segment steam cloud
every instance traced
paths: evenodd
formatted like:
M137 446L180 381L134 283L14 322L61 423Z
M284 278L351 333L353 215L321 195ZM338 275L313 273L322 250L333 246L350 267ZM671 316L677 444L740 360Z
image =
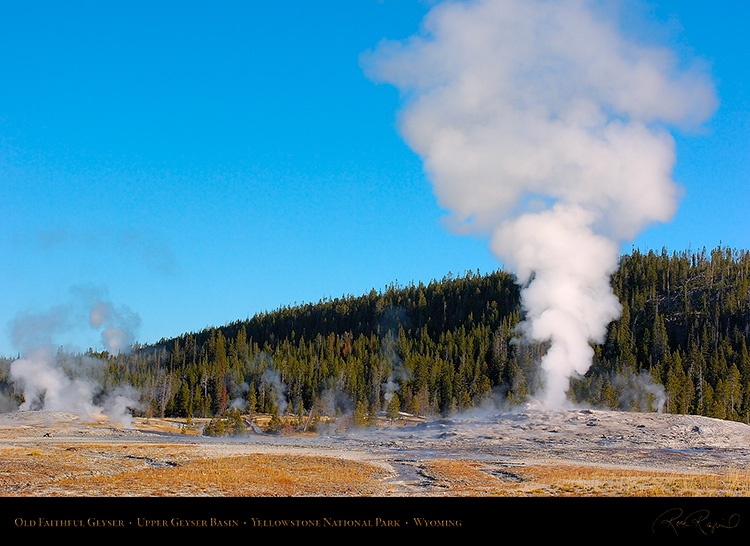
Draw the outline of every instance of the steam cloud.
M404 139L421 157L440 204L450 211L448 222L453 229L489 236L492 251L518 275L525 314L522 330L528 340L550 343L541 365L546 383L540 401L548 407L564 406L570 378L589 370L593 353L590 343L602 342L608 325L622 310L609 282L618 264L620 247L652 223L670 221L677 208L679 189L672 179L676 148L669 129L688 129L708 118L716 106L714 87L698 61L687 66L670 50L629 40L611 9L589 0L479 0L442 2L427 14L420 33L402 42L385 40L361 58L364 68L373 80L394 84L405 99L399 126Z
M65 411L77 413L81 418L89 418L96 414L105 415L111 420L129 427L131 420L130 410L139 408L139 393L131 386L121 386L109 391L104 390L103 360L85 355L74 356L61 348L56 340L58 336L69 336L84 323L99 332L103 346L112 354L128 351L133 342L135 330L141 322L138 315L125 306L117 307L106 299L106 291L100 288L82 286L71 289L72 301L51 308L46 311L19 315L9 324L13 343L24 354L10 364L10 380L22 390L24 401L18 409L26 410Z
M286 393L287 389L286 385L282 380L278 370L272 369L267 369L262 378L262 386L266 392L266 395L272 397L275 405L281 415L286 412L288 403L286 397Z
M131 410L140 408L139 394L135 388L130 386L120 386L108 391L102 388L101 375L103 371L104 361L86 356L72 356L59 352L54 355L49 347L36 349L28 354L13 361L10 367L10 379L23 390L24 401L17 409L35 411L72 412L87 420L97 415L104 415L111 421L119 423L128 428L132 421Z
M140 325L140 316L126 306L116 307L109 299L105 288L83 285L70 288L71 297L69 302L52 307L46 311L23 313L15 317L9 325L11 339L15 347L24 352L47 346L53 346L59 343L58 336L68 338L78 329L86 325L90 328L100 332L102 346L112 354L127 352L135 340L135 335Z

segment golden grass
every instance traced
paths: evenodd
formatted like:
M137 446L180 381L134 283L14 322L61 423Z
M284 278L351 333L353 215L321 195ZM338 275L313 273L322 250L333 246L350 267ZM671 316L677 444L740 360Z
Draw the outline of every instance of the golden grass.
M103 496L133 494L134 486L138 496L305 496L372 495L379 491L384 472L374 466L340 459L310 456L278 456L262 454L194 460L169 468L145 469L123 473L115 476L82 478L59 483L64 487L96 492Z
M512 467L505 477L501 474L488 472L486 465L480 462L449 460L437 460L425 464L425 471L441 486L445 488L446 494L498 496L619 496L624 497L671 496L750 496L750 471L729 470L723 473L683 473L650 471L621 468L606 468L584 465L565 464L533 465Z
M54 446L4 446L0 451L0 495L39 495L51 488L56 491L62 483L66 486L77 481L96 476L109 476L139 469L149 465L154 461L169 461L185 459L186 448L177 449L170 445L130 446L105 446L94 444L59 444Z
M378 496L397 495L405 491L389 481L394 475L375 465L331 456L261 454L225 455L209 455L187 445L60 443L53 445L4 446L0 450L0 496L354 496ZM421 461L420 470L431 482L430 487L415 490L414 494L456 496L750 496L750 472L738 470L719 472L661 472L579 464L520 464L510 467L502 467L481 461L437 459Z
M239 456L201 458L188 447L158 446L114 446L76 445L41 449L36 447L24 448L15 447L3 449L0 455L0 495L31 496L300 496L378 495L385 491L382 483L387 474L383 469L365 463L329 457L255 454Z

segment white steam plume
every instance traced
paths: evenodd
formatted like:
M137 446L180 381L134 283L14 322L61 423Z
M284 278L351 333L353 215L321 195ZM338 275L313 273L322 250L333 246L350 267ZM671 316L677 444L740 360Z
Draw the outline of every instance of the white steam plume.
M13 344L24 354L11 363L8 377L22 393L24 400L19 409L26 410L65 411L74 412L84 419L99 414L128 427L133 419L129 410L140 409L139 394L132 386L121 386L111 391L105 390L103 377L105 361L85 355L76 356L63 350L58 338L69 338L77 329L87 326L101 333L102 344L112 354L126 352L134 342L134 333L140 323L140 317L125 306L117 307L106 299L105 289L85 286L78 286L71 289L72 300L44 311L18 315L9 325Z
M76 413L80 416L87 418L95 413L95 407L92 401L96 391L94 384L88 378L71 375L62 367L50 349L40 348L12 362L10 370L12 381L23 389L24 401L18 409L26 410L67 411Z
M281 415L286 412L288 404L286 397L287 388L280 375L279 371L274 369L267 369L262 377L262 387L265 391L265 395L271 397L275 406Z
M13 361L10 366L10 380L23 391L24 400L18 409L35 411L72 412L77 414L83 419L90 419L98 415L103 415L113 422L119 422L122 426L129 427L132 421L131 410L140 409L139 394L133 386L121 386L109 391L104 391L101 385L100 376L104 362L98 359L83 356L77 357L60 353L53 353L50 348L38 348L24 356Z
M89 322L93 328L101 330L101 342L111 353L115 354L128 351L135 341L133 329L141 321L137 315L126 307L116 309L111 302L99 300L94 303L89 314Z
M489 235L492 249L514 271L523 287L522 301L526 315L522 329L529 339L551 344L541 364L545 374L544 404L553 408L565 404L570 377L585 373L591 365L591 342L602 342L608 323L619 316L620 306L610 287L610 277L618 264L619 248L653 222L668 222L676 211L679 191L671 176L676 150L669 128L688 128L706 119L717 106L712 83L698 63L686 68L672 51L630 40L603 4L585 0L481 0L443 2L432 9L423 22L422 32L402 42L384 41L361 59L371 79L389 83L400 88L405 102L399 123L404 139L421 157L440 203L451 212L451 227Z

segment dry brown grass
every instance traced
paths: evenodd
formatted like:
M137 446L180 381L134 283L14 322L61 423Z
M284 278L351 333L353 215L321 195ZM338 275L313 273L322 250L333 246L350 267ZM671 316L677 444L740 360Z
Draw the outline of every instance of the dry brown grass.
M722 473L683 473L650 471L568 464L530 465L514 467L504 474L489 470L485 464L480 462L449 460L438 460L425 464L425 471L447 494L497 496L604 496L637 497L659 496L663 497L682 496L750 496L750 472L733 470Z
M392 480L396 477L380 466L333 456L302 455L205 453L189 445L161 444L113 444L73 443L11 445L0 447L0 496L382 496L403 494L453 496L604 496L636 497L657 496L750 496L750 472L738 470L719 472L661 472L568 463L542 464L529 462L505 468L480 461L442 459L421 461L419 469L430 482L429 487L417 487L407 490Z
M263 454L196 460L170 468L137 470L114 476L79 479L62 485L87 491L97 491L99 495L107 496L133 493L133 484L137 484L138 496L309 496L370 495L378 493L384 472L373 466L346 460L312 456L279 456Z
M168 465L170 461L184 460L187 456L184 450L177 449L173 446L105 446L93 444L78 444L72 445L60 444L53 446L4 446L0 452L0 495L29 496L44 494L66 494L87 493L72 485L87 479L102 478L106 479L143 468L156 463Z
M241 456L200 458L190 453L189 448L169 446L114 446L76 445L42 449L37 447L4 449L0 456L0 496L287 496L328 496L351 495L361 496L382 494L384 490L382 483L387 474L383 469L369 464L348 460L318 456L253 454Z

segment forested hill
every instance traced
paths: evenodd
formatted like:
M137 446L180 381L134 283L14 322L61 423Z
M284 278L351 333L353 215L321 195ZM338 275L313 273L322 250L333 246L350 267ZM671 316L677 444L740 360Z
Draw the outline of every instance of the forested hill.
M537 364L546 347L521 343L514 329L522 318L519 289L512 276L502 272L471 273L422 284L394 285L360 296L349 296L280 309L222 326L135 348L128 355L94 355L107 360L107 385L130 384L140 390L146 413L176 416L216 416L237 405L245 411L342 414L354 410L363 413L395 409L425 415L443 415L489 403L513 405L523 403L535 389ZM622 257L611 284L623 305L622 317L610 325L606 341L595 348L595 362L587 376L573 382L569 397L579 402L622 410L663 410L750 421L750 358L747 347L750 330L750 252L719 248L709 251L675 253L634 251Z

